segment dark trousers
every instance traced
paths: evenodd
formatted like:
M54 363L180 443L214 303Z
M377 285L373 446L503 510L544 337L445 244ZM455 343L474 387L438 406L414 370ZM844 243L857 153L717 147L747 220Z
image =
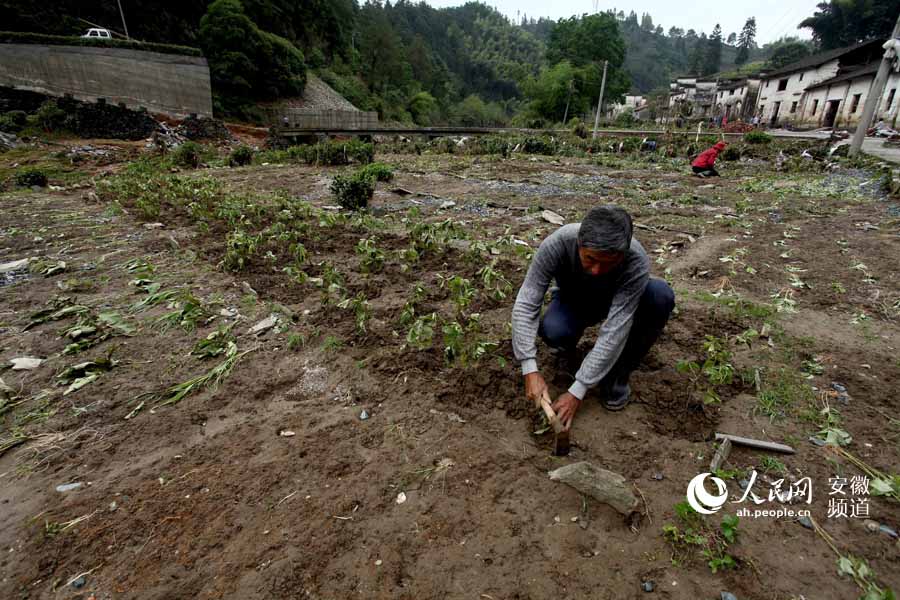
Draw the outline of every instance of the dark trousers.
M640 300L625 347L613 368L603 380L607 383L617 382L626 383L629 376L659 337L666 324L675 304L675 295L670 286L663 280L651 278ZM567 298L557 291L540 321L539 335L550 347L574 351L585 329L606 319L612 298L589 304L582 299Z
M702 173L707 176L719 176L719 174L714 167L704 168L702 167L692 166L692 171L696 174Z

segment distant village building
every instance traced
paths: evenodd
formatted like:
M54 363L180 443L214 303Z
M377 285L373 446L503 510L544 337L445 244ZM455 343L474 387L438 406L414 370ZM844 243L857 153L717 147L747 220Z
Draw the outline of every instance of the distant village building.
M756 101L760 88L761 79L759 75L749 77L733 78L719 81L716 94L714 116L725 117L729 122L738 120L749 122L755 113L756 109Z
M669 116L693 119L725 116L729 121L742 120L748 123L756 115L764 125L771 127L821 128L826 127L856 128L868 93L884 52L882 45L885 40L870 40L856 45L816 54L771 72L746 77L717 80L681 76L670 83ZM891 127L897 127L900 80L900 72L895 68L890 74L885 90L876 107L873 123L883 119Z
M624 99L624 103L617 103L612 106L610 112L613 119L617 118L621 115L627 113L631 113L636 119L640 120L647 117L647 112L649 107L647 99L642 95L625 95Z
M669 108L672 117L701 118L712 116L717 92L717 83L715 79L706 79L695 77L680 77L670 84Z
M760 120L770 126L791 126L803 128L836 127L855 128L858 123L867 95L884 52L882 45L885 40L872 40L852 46L820 53L789 65L763 76L758 105ZM884 118L887 122L891 115L896 119L896 93L900 79L900 74L892 70L884 94L876 106L875 121Z

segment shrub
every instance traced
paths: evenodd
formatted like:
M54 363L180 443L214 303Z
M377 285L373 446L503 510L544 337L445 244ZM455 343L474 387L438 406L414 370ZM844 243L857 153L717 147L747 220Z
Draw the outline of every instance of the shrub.
M34 119L37 125L41 127L44 131L50 132L59 129L63 126L67 116L65 111L60 108L54 100L48 100L42 104L34 114Z
M16 133L22 130L25 126L27 122L27 114L21 110L14 110L6 113L0 117L0 130L9 133Z
M133 40L88 38L83 38L76 36L63 36L24 32L1 31L0 36L0 43L54 45L100 47L133 49L161 53L194 56L203 56L202 52L196 48L167 44L139 42Z
M171 159L174 164L180 166L187 168L196 168L200 166L203 147L195 142L187 141L178 146L171 155Z
M753 144L766 144L772 141L772 137L768 134L764 132L760 131L752 131L744 134L743 138L746 143Z
M251 163L253 156L253 150L248 146L244 145L240 145L230 154L228 162L230 166L245 166Z
M288 156L293 159L302 161L312 165L328 165L332 166L345 165L355 162L362 164L367 164L372 162L374 158L374 148L373 144L355 140L347 141L328 141L310 145L291 146L288 150Z
M584 123L581 119L573 118L569 121L568 125L572 134L580 138L585 139L587 136L587 130Z
M48 178L45 172L39 168L30 167L20 169L16 172L15 179L16 184L20 186L27 187L37 186L46 187L48 183Z
M393 178L393 169L389 166L382 163L371 163L359 170L359 173L376 181L383 182L391 181Z
M338 202L343 208L351 210L358 210L367 207L369 201L374 194L375 186L373 178L361 170L349 175L340 174L335 177L331 186L331 190Z
M734 145L730 145L724 149L721 155L722 159L726 161L735 161L741 159L741 151L740 147Z

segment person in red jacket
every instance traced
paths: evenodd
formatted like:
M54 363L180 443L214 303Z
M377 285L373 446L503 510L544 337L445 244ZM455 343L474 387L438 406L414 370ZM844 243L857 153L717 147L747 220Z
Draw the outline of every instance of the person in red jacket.
M715 169L715 163L718 153L722 151L726 146L725 141L720 141L710 148L699 154L691 163L693 172L701 177L719 176L719 174Z

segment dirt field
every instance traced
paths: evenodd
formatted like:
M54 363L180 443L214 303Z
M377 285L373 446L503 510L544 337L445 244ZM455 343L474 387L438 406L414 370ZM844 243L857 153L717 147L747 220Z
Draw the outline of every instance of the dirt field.
M328 190L333 175L352 167L315 167L289 163L192 170L116 180L138 148L107 143L111 153L50 179L57 189L12 189L0 194L0 264L31 257L29 268L0 275L0 370L21 356L44 359L32 370L1 370L0 504L0 595L4 598L434 598L509 599L654 597L712 599L727 591L742 599L846 599L900 587L900 556L898 499L870 493L867 516L829 516L830 478L865 474L849 456L890 476L900 472L900 270L900 201L882 191L879 172L846 164L775 172L775 156L724 164L720 180L687 176L687 161L646 154L603 154L588 158L391 154L376 148L377 160L394 167L394 180L379 184L367 216L342 214ZM510 345L509 312L533 250L556 227L540 216L548 208L573 223L598 203L617 203L632 212L656 276L668 278L677 294L677 313L631 383L635 400L621 413L606 412L590 392L573 425L571 456L551 457L549 434L537 435ZM737 502L753 468L759 473L753 489L766 503L729 503L717 514L703 518L680 509L690 479L709 470L715 431L790 444L797 454L779 455L736 447L719 473ZM643 517L633 528L613 509L548 478L547 471L581 459L620 473L638 489ZM790 517L741 517L735 535L722 522L741 508L810 509L817 531ZM812 504L767 502L772 481L811 478ZM556 393L571 382L540 343L539 365ZM717 383L676 366L691 361L733 374ZM0 157L2 168L51 159L49 150ZM223 374L217 385L172 389L219 366ZM838 554L865 560L871 570L841 575ZM258 333L250 329L274 314L277 324ZM586 352L596 338L596 327L581 342ZM844 446L812 443L827 436Z

